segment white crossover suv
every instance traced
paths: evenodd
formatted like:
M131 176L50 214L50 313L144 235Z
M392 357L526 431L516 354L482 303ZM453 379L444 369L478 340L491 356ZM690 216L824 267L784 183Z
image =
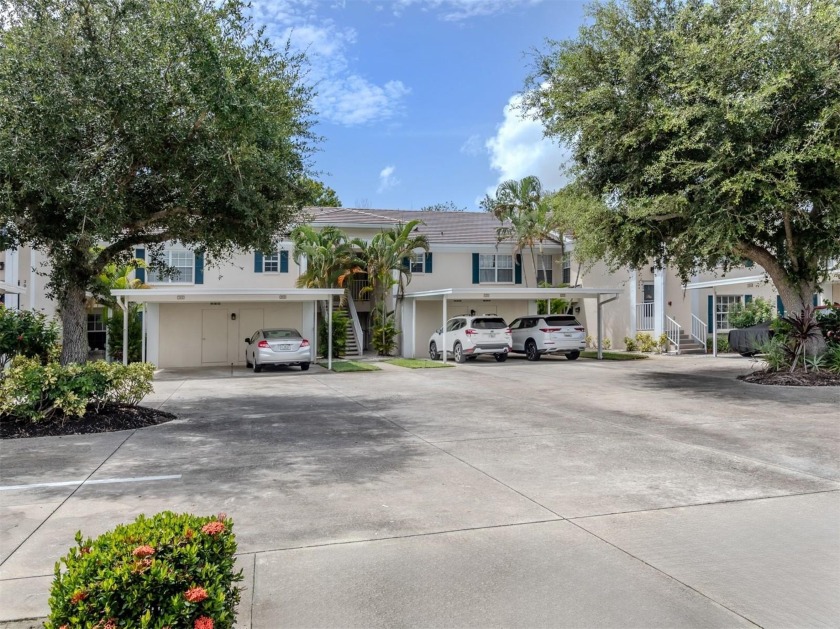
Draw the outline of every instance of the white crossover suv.
M454 317L447 322L445 343L447 354L453 356L456 362L462 363L466 361L475 359L482 354L492 354L499 363L505 361L511 348L511 331L502 317L492 315L463 315ZM444 347L443 329L441 328L431 335L429 342L429 354L432 360L438 360Z
M580 352L586 347L585 334L585 329L573 315L536 315L518 318L510 324L512 339L512 351L518 353L524 353L529 361L537 361L543 354L564 353L567 359L574 360L580 356Z

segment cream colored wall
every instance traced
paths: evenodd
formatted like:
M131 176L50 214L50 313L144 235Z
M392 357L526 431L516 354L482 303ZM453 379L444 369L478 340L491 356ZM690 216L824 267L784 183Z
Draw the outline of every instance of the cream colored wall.
M160 304L157 326L158 333L156 353L159 367L195 367L207 364L222 365L231 364L244 365L244 340L260 327L293 327L303 332L312 328L312 323L304 320L304 308L302 303L275 304L264 302L260 303L236 303L216 305L204 304ZM216 341L227 346L226 361L205 364L202 359L203 311L225 311L228 326L225 340L220 338ZM231 320L230 314L237 314L237 320Z
M472 254L468 252L457 252L433 251L433 268L431 274L419 273L412 274L411 281L406 288L407 293L448 288L460 288L473 286L472 281Z
M624 289L618 299L602 306L604 339L609 339L613 349L624 348L624 338L630 335L631 327L631 310L630 291L635 289L632 284L630 271L623 269L612 273L603 262L598 262L589 270L581 276L582 287L589 288L619 288ZM578 302L575 307L575 314L586 329L586 334L592 337L593 345L597 337L597 303L595 299L588 298Z
M840 282L831 285L830 289L831 301L834 303L840 303ZM828 291L825 292L829 295Z
M241 253L237 254L232 258L218 265L209 265L204 268L204 288L294 288L300 273L299 267L295 262L290 249L289 254L288 273L258 273L254 271L255 256L254 252Z

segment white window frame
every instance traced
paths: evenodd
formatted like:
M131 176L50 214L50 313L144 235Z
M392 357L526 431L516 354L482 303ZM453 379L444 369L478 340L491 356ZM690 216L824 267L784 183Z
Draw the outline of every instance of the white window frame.
M195 284L195 255L193 251L180 247L174 247L165 249L155 256L155 259L163 262L165 266L176 269L185 269L189 268L189 280L181 280L171 275L164 277L160 277L155 269L151 268L147 270L147 283L152 284L167 284L190 285ZM178 262L186 262L189 258L189 265L185 264L173 264L173 258L176 254L179 258Z
M420 251L418 252L413 252L409 257L409 268L412 275L425 273L426 257L426 251Z
M718 294L715 298L715 307L714 311L716 326L718 331L724 331L732 329L728 319L729 311L732 305L736 303L744 304L744 295L722 295Z
M541 281L540 278L540 274L543 273L543 266L547 276L542 281L550 285L553 285L553 255L549 254L537 254L537 264L536 275L538 285Z
M263 273L275 274L280 272L280 252L279 249L270 254L263 253Z
M572 261L572 255L570 251L565 251L563 257L561 275L561 281L571 285L572 275L571 277ZM566 277L569 277L567 282Z
M513 254L479 254L479 284L513 284L515 279L515 263ZM499 279L499 271L510 271L510 280ZM505 258L510 260L510 266L499 266L500 258ZM485 271L492 271L493 280L484 279L483 276ZM493 262L492 267L486 264L488 258L492 258Z

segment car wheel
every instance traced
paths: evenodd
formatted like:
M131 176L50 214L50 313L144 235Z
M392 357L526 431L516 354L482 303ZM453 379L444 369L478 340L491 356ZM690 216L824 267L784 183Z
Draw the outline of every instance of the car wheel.
M248 360L247 353L246 354L245 358L246 362L246 368L250 368L252 367L252 363Z
M431 360L437 360L440 358L440 354L437 351L436 343L435 342L431 342L429 346L429 355Z
M498 362L505 362L509 356L505 353L500 353L498 354L494 354L495 360Z
M541 355L537 348L536 344L533 340L529 340L526 344L525 348L527 360L532 361L536 361L540 359Z
M455 343L453 352L455 361L458 363L464 363L466 360L466 356L464 353L462 346L459 342Z
M301 363L300 367L301 369L301 371L308 371L310 367L310 363L306 362L307 363Z
M253 369L254 373L260 373L262 370L262 365L260 365L256 362L256 358L255 361L253 365Z
M568 360L574 360L578 359L580 355L580 351L575 350L566 354L565 355Z

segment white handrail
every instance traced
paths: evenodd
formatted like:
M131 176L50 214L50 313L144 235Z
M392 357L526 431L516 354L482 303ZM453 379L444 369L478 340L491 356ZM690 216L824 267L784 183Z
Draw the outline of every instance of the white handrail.
M654 330L654 302L645 302L647 303L637 304L637 314L636 318L637 326L637 330L642 331L649 331Z
M358 314L351 291L346 291L346 297L354 332L356 337L357 346L360 352L364 352L362 331Z
M704 347L706 347L708 340L708 325L695 315L691 314L691 337L698 342Z
M670 343L674 345L677 354L679 354L680 348L680 342L681 326L674 319L669 316L666 316L665 332Z

